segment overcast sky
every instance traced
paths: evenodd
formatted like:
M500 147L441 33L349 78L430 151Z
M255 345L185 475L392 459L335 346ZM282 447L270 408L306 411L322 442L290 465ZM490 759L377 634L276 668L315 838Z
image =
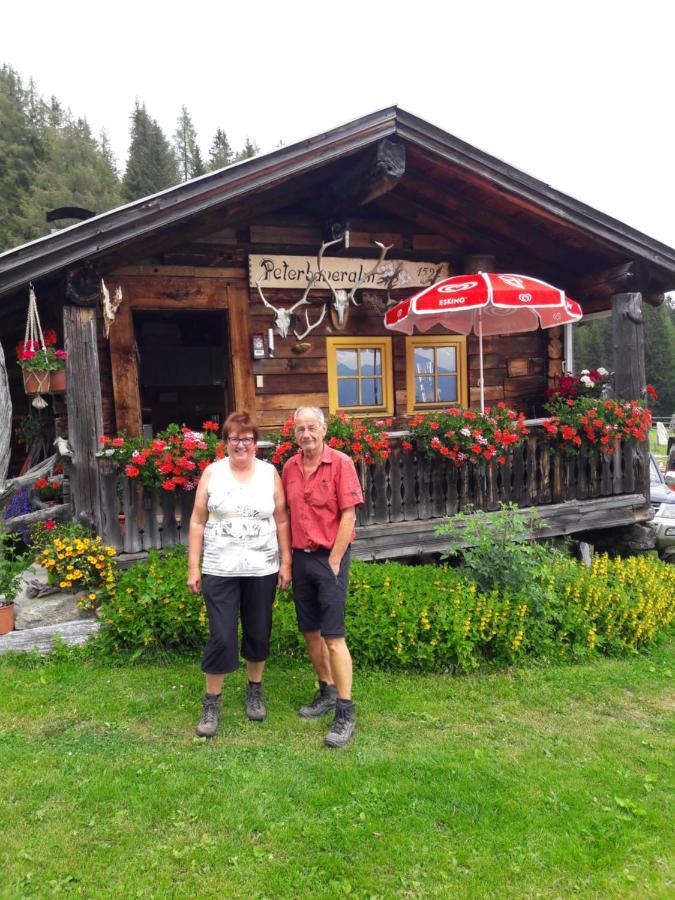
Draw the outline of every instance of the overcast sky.
M26 80L32 74L43 96L55 95L78 116L86 116L95 131L106 127L122 170L128 149L130 112L138 98L171 137L182 103L191 113L205 157L216 129L222 127L237 150L249 135L264 151L315 134L394 103L481 149L675 248L675 148L673 19L668 0L563 2L427 2L303 2L188 3L119 0L108 4L67 0L54 1L5 4L0 29L0 62L12 65Z

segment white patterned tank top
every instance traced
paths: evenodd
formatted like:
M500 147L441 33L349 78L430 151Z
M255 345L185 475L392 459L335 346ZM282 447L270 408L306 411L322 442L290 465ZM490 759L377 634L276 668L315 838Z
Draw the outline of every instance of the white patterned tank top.
M205 527L202 573L220 576L261 576L276 573L280 567L274 508L275 469L271 464L254 458L254 475L248 483L240 483L232 473L228 457L212 464L208 486L208 503L209 517Z

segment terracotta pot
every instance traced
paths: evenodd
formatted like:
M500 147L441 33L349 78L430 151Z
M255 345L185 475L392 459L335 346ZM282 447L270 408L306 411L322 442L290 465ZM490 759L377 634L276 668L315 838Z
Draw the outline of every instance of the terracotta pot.
M31 395L49 392L50 380L50 373L46 371L40 372L23 369L23 375L25 394Z
M58 393L64 393L66 389L66 374L65 369L57 371L52 371L50 374L49 392L53 394Z
M14 603L6 606L0 606L0 635L6 634L14 630Z

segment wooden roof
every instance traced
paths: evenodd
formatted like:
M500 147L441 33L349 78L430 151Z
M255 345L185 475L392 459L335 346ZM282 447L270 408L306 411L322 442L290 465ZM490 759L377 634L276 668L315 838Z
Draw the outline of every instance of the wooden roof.
M495 253L500 270L520 271L527 264L529 273L560 283L573 296L585 292L584 282L598 273L631 262L641 271L637 289L659 292L675 289L675 250L562 193L399 108L392 106L296 144L250 159L100 215L0 254L0 296L79 262L97 260L104 271L180 243L187 234L194 237L283 208L318 197L384 138L392 139L405 147L405 172L395 186L372 201L370 208L414 223L449 238L458 258L467 253Z

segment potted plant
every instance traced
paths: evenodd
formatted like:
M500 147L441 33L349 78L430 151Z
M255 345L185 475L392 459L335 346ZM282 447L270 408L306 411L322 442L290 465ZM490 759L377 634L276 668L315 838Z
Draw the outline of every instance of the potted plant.
M16 546L19 539L18 535L0 530L0 635L5 634L14 630L14 600L19 590L21 573L27 566L29 561L27 555L17 553Z
M24 387L27 394L45 393L49 392L56 393L65 391L65 365L67 358L67 353L63 350L56 348L56 331L48 330L43 333L44 347L34 340L21 341L17 346L17 356L18 364L23 370Z
M62 482L57 478L43 478L36 480L33 484L33 489L40 501L48 506L60 501L62 493Z

